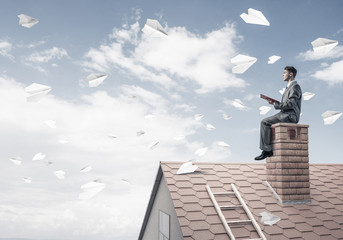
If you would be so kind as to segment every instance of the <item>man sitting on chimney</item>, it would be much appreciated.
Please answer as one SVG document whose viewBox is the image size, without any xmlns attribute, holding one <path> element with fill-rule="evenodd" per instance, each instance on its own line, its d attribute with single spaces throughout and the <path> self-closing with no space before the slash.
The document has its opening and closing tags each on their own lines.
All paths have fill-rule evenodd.
<svg viewBox="0 0 343 240">
<path fill-rule="evenodd" d="M 297 70 L 292 66 L 285 66 L 283 73 L 283 80 L 288 83 L 286 88 L 282 96 L 281 102 L 277 102 L 271 99 L 268 99 L 269 104 L 273 104 L 275 109 L 280 109 L 280 112 L 261 121 L 260 132 L 260 148 L 262 151 L 261 155 L 255 157 L 255 160 L 262 160 L 273 155 L 271 140 L 271 127 L 273 124 L 282 122 L 289 123 L 298 123 L 300 118 L 301 106 L 302 92 L 300 87 L 298 83 L 294 80 L 297 73 Z"/>
</svg>

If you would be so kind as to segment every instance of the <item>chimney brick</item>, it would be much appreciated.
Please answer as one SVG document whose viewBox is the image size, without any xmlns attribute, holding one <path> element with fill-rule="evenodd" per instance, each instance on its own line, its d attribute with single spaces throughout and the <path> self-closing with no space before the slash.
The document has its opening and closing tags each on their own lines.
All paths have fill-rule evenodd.
<svg viewBox="0 0 343 240">
<path fill-rule="evenodd" d="M 308 151 L 308 125 L 288 123 L 277 123 L 272 126 L 273 156 L 266 159 L 267 165 L 266 163 L 267 180 L 284 203 L 298 201 L 310 200 L 309 154 Z"/>
</svg>

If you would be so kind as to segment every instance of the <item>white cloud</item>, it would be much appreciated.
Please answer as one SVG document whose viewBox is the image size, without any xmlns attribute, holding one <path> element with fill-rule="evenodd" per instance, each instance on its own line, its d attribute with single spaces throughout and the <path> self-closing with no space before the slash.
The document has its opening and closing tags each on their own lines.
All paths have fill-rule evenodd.
<svg viewBox="0 0 343 240">
<path fill-rule="evenodd" d="M 121 236 L 134 238 L 138 234 L 148 201 L 151 188 L 160 161 L 185 161 L 194 153 L 194 143 L 190 142 L 186 138 L 181 141 L 173 140 L 176 135 L 192 136 L 202 125 L 191 117 L 185 117 L 170 112 L 170 102 L 161 96 L 137 86 L 123 86 L 118 89 L 119 93 L 116 97 L 109 96 L 106 92 L 97 91 L 90 95 L 85 95 L 78 101 L 68 102 L 57 98 L 50 94 L 37 103 L 27 103 L 23 85 L 12 79 L 0 78 L 0 131 L 2 135 L 0 142 L 3 150 L 0 154 L 0 159 L 8 159 L 14 156 L 21 156 L 23 160 L 19 167 L 8 160 L 0 162 L 3 182 L 2 195 L 6 196 L 1 207 L 2 214 L 0 218 L 1 231 L 3 235 L 30 238 L 51 238 L 52 234 L 58 238 L 89 239 L 110 239 Z M 108 186 L 103 191 L 89 201 L 82 201 L 77 198 L 81 191 L 80 186 L 87 182 L 99 178 Z M 41 150 L 46 156 L 46 161 L 52 161 L 50 166 L 31 160 L 32 156 Z M 58 180 L 52 173 L 57 170 L 64 170 L 67 174 L 63 181 Z M 44 123 L 50 119 L 56 122 L 57 128 L 51 129 Z M 227 152 L 215 150 L 216 159 L 223 159 Z M 61 144 L 58 141 L 61 135 L 68 136 L 69 143 Z M 87 173 L 78 172 L 86 165 L 91 165 L 93 169 Z M 29 187 L 21 178 L 30 176 L 33 180 Z M 155 140 L 159 141 L 158 146 L 152 150 L 147 147 Z M 124 178 L 132 182 L 129 187 L 120 181 Z M 155 119 L 145 119 L 146 114 L 155 114 Z M 136 131 L 144 130 L 145 134 L 137 138 Z M 108 138 L 109 133 L 115 134 L 117 138 Z M 134 94 L 135 98 L 127 97 Z"/>
<path fill-rule="evenodd" d="M 146 81 L 150 81 L 156 83 L 161 84 L 167 87 L 175 86 L 174 81 L 164 73 L 155 73 L 145 68 L 142 64 L 137 62 L 132 58 L 125 56 L 123 50 L 123 46 L 119 43 L 112 43 L 109 45 L 101 45 L 99 49 L 100 50 L 92 49 L 85 55 L 92 60 L 83 64 L 85 67 L 92 68 L 98 71 L 109 72 L 112 66 L 125 70 L 137 77 L 141 80 Z"/>
<path fill-rule="evenodd" d="M 129 26 L 125 24 L 122 29 L 114 29 L 110 37 L 112 42 L 102 45 L 97 49 L 92 48 L 84 56 L 90 60 L 84 62 L 82 66 L 100 71 L 107 72 L 114 66 L 132 74 L 140 79 L 144 81 L 150 81 L 167 88 L 178 86 L 183 86 L 186 80 L 200 86 L 195 90 L 199 93 L 205 93 L 217 90 L 222 90 L 229 87 L 244 87 L 246 84 L 244 80 L 237 77 L 231 73 L 231 67 L 230 58 L 236 54 L 236 47 L 234 42 L 242 38 L 236 33 L 235 26 L 231 24 L 227 24 L 222 28 L 208 33 L 202 36 L 193 33 L 182 27 L 173 27 L 167 29 L 168 37 L 162 38 L 150 38 L 140 34 L 140 30 L 138 22 Z"/>
<path fill-rule="evenodd" d="M 35 48 L 41 45 L 43 45 L 47 42 L 42 40 L 40 41 L 27 44 L 17 44 L 16 47 L 21 48 L 26 48 L 30 49 Z"/>
<path fill-rule="evenodd" d="M 63 57 L 68 56 L 66 49 L 54 47 L 53 48 L 45 50 L 40 52 L 36 52 L 25 58 L 26 61 L 40 63 L 45 63 L 55 59 L 60 59 Z"/>
<path fill-rule="evenodd" d="M 122 27 L 124 28 L 120 29 L 114 28 L 112 32 L 109 36 L 110 39 L 113 39 L 117 41 L 122 44 L 123 44 L 126 42 L 133 43 L 131 44 L 138 43 L 138 35 L 140 28 L 139 23 L 137 22 L 129 26 L 126 24 L 125 23 Z"/>
<path fill-rule="evenodd" d="M 14 58 L 10 53 L 11 49 L 12 51 L 13 46 L 10 42 L 6 41 L 0 41 L 0 55 L 2 56 L 9 57 L 12 61 Z"/>
<path fill-rule="evenodd" d="M 332 85 L 340 83 L 343 83 L 343 60 L 337 62 L 335 62 L 323 69 L 317 71 L 313 74 L 311 76 L 315 78 L 326 82 L 330 85 L 332 86 Z"/>
<path fill-rule="evenodd" d="M 341 46 L 339 45 L 334 48 L 328 53 L 324 55 L 321 55 L 315 54 L 313 50 L 307 50 L 309 51 L 299 53 L 297 57 L 296 58 L 303 61 L 308 61 L 324 59 L 331 59 L 338 58 L 343 56 L 343 46 Z"/>
<path fill-rule="evenodd" d="M 68 57 L 68 53 L 65 49 L 56 47 L 52 47 L 51 49 L 43 50 L 45 51 L 35 52 L 33 53 L 28 56 L 24 57 L 24 61 L 26 65 L 33 67 L 42 72 L 46 72 L 46 70 L 40 65 L 46 63 L 47 63 L 54 60 L 59 60 L 63 58 L 64 57 Z"/>
</svg>

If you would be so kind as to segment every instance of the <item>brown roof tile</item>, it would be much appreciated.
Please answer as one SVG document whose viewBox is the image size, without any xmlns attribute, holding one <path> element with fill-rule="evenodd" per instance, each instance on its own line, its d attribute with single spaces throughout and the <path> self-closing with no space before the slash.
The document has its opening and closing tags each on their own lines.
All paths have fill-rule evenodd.
<svg viewBox="0 0 343 240">
<path fill-rule="evenodd" d="M 195 231 L 193 235 L 193 238 L 197 240 L 200 239 L 214 239 L 214 237 L 215 235 L 208 230 L 202 230 L 198 231 Z"/>
<path fill-rule="evenodd" d="M 262 164 L 208 163 L 197 163 L 200 170 L 192 174 L 177 175 L 176 172 L 182 163 L 172 162 L 161 162 L 163 174 L 166 180 L 181 228 L 185 240 L 206 240 L 210 239 L 219 240 L 230 240 L 206 190 L 206 184 L 210 185 L 213 192 L 231 191 L 231 184 L 234 183 L 268 240 L 273 239 L 281 240 L 286 239 L 339 239 L 343 237 L 343 165 L 335 165 L 335 166 L 319 164 L 314 165 L 310 164 L 310 173 L 311 203 L 298 205 L 281 205 L 272 192 L 265 183 L 266 179 L 266 166 Z M 247 238 L 255 238 L 259 237 L 250 224 L 231 228 L 236 237 Z M 280 221 L 271 226 L 262 224 L 260 212 L 267 211 L 280 217 Z M 223 211 L 228 220 L 248 219 L 242 208 L 233 210 Z M 217 200 L 220 205 L 232 205 L 238 203 L 237 199 L 223 198 L 218 197 Z"/>
</svg>

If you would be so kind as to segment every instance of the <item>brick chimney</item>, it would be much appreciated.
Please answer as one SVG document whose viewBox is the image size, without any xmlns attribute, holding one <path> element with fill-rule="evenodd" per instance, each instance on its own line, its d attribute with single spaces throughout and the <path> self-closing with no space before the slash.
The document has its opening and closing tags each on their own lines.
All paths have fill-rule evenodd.
<svg viewBox="0 0 343 240">
<path fill-rule="evenodd" d="M 272 135 L 273 151 L 274 155 L 266 159 L 267 177 L 268 183 L 277 194 L 282 204 L 293 204 L 310 203 L 310 188 L 309 165 L 308 142 L 308 129 L 309 125 L 286 123 L 279 123 L 272 125 Z"/>
</svg>

